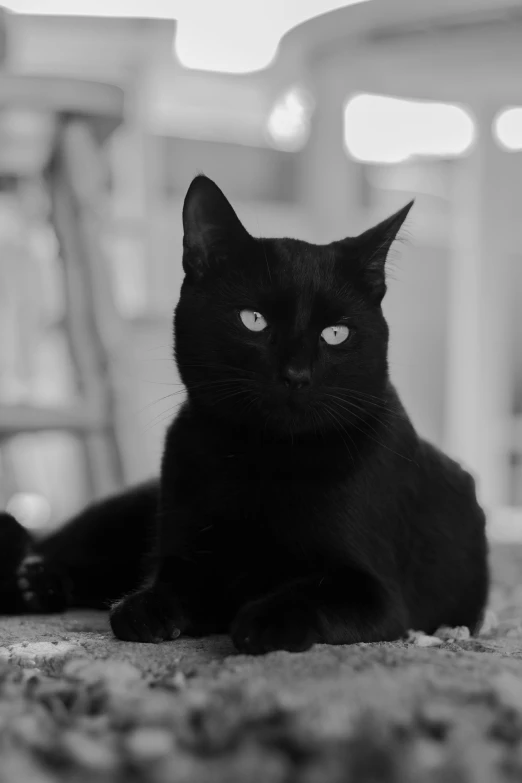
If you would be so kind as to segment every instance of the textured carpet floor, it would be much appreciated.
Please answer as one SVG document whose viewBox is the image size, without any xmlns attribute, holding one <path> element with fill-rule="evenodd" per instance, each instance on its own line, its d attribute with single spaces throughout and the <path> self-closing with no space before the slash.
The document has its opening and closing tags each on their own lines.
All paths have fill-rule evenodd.
<svg viewBox="0 0 522 783">
<path fill-rule="evenodd" d="M 522 779 L 522 547 L 495 547 L 492 556 L 494 575 L 490 617 L 494 627 L 476 639 L 452 639 L 428 648 L 407 642 L 339 647 L 318 646 L 302 655 L 275 653 L 259 658 L 235 655 L 228 639 L 182 640 L 153 646 L 125 643 L 112 639 L 105 614 L 88 612 L 49 617 L 0 618 L 0 783 L 51 783 L 55 781 L 86 781 L 173 783 L 378 783 L 508 781 Z"/>
</svg>

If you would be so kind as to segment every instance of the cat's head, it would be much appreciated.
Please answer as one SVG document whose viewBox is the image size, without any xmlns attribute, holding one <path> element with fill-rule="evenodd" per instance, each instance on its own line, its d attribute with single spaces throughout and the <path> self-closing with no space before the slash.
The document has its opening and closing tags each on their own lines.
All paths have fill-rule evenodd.
<svg viewBox="0 0 522 783">
<path fill-rule="evenodd" d="M 183 208 L 184 241 L 183 264 L 185 276 L 175 318 L 175 351 L 180 374 L 194 403 L 231 422 L 284 434 L 334 430 L 380 412 L 378 399 L 388 381 L 387 359 L 388 329 L 380 305 L 386 290 L 385 261 L 390 248 L 411 207 L 411 203 L 378 225 L 358 236 L 319 246 L 295 239 L 258 239 L 249 235 L 220 189 L 210 179 L 198 175 L 189 188 Z"/>
</svg>

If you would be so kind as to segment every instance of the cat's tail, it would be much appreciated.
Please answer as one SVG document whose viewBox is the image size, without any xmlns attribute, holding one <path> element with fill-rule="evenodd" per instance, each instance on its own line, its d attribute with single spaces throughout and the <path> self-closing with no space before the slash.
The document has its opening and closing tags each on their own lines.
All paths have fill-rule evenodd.
<svg viewBox="0 0 522 783">
<path fill-rule="evenodd" d="M 147 556 L 150 551 L 159 492 L 158 482 L 151 481 L 88 506 L 51 534 L 39 540 L 35 539 L 8 514 L 0 515 L 0 614 L 60 612 L 69 607 L 108 608 L 110 602 L 138 586 L 143 579 Z"/>
<path fill-rule="evenodd" d="M 35 542 L 29 532 L 12 516 L 5 512 L 0 512 L 0 614 L 20 614 L 39 611 L 39 598 L 28 576 L 32 568 L 34 572 L 32 582 L 35 584 L 41 581 L 41 567 L 39 563 L 40 558 L 34 556 L 33 551 Z M 45 591 L 46 597 L 46 604 L 51 611 L 64 609 L 64 601 L 60 598 L 61 590 L 57 585 L 57 589 L 51 588 L 49 579 L 49 586 Z M 43 592 L 43 585 L 39 585 L 39 592 Z"/>
</svg>

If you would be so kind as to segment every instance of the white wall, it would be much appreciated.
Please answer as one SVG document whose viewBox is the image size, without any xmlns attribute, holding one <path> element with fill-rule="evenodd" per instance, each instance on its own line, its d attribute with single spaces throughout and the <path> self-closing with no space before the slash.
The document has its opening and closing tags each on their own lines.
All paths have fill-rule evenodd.
<svg viewBox="0 0 522 783">
<path fill-rule="evenodd" d="M 414 244 L 400 247 L 395 257 L 394 270 L 388 284 L 388 290 L 384 303 L 384 311 L 390 327 L 390 374 L 413 421 L 421 434 L 441 447 L 444 436 L 444 400 L 445 388 L 447 325 L 446 317 L 447 309 L 448 261 L 447 253 L 440 249 Z"/>
</svg>

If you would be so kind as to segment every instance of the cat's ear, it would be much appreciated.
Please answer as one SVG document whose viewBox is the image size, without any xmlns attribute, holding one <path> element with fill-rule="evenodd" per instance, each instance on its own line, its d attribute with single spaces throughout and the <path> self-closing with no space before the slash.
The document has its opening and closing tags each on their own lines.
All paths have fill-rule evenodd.
<svg viewBox="0 0 522 783">
<path fill-rule="evenodd" d="M 358 277 L 373 301 L 380 302 L 384 296 L 386 289 L 385 263 L 390 249 L 409 212 L 415 202 L 412 200 L 402 208 L 383 221 L 354 238 L 346 241 L 346 247 L 356 266 Z"/>
<path fill-rule="evenodd" d="M 241 223 L 229 202 L 218 186 L 211 179 L 199 174 L 192 182 L 186 194 L 183 209 L 183 267 L 186 274 L 190 274 L 196 279 L 200 279 L 213 259 L 226 255 L 228 250 L 232 250 L 249 238 L 249 234 Z"/>
</svg>

